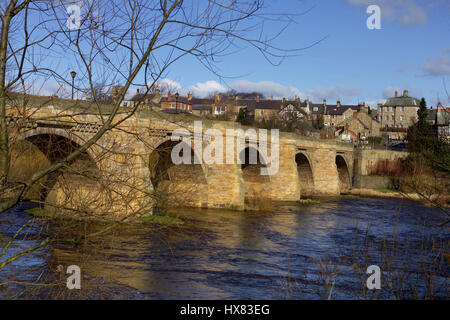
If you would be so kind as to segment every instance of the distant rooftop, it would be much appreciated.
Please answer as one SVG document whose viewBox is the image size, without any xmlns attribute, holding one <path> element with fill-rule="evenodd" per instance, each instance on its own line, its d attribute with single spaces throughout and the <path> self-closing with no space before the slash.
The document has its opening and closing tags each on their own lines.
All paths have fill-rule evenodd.
<svg viewBox="0 0 450 320">
<path fill-rule="evenodd" d="M 383 105 L 388 106 L 417 106 L 417 108 L 420 104 L 420 100 L 416 98 L 412 97 L 409 96 L 408 91 L 409 90 L 404 90 L 403 94 L 402 96 L 398 96 L 397 91 L 395 92 L 395 96 L 387 99 L 386 103 Z"/>
</svg>

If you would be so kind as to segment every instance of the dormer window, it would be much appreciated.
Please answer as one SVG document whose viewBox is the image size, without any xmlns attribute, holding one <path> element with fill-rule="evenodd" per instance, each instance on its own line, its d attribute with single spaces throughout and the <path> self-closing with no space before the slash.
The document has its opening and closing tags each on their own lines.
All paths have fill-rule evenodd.
<svg viewBox="0 0 450 320">
<path fill-rule="evenodd" d="M 318 107 L 314 107 L 313 110 L 314 111 L 318 111 Z"/>
</svg>

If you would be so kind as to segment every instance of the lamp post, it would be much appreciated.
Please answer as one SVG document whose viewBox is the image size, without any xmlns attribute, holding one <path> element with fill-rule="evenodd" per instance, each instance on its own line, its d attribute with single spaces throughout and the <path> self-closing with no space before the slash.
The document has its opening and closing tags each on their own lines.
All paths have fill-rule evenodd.
<svg viewBox="0 0 450 320">
<path fill-rule="evenodd" d="M 76 76 L 76 72 L 75 71 L 71 71 L 71 74 L 70 72 L 72 79 L 72 101 L 74 98 L 74 80 Z"/>
<path fill-rule="evenodd" d="M 176 113 L 178 113 L 178 108 L 177 107 L 179 95 L 178 91 L 175 95 L 176 101 Z"/>
</svg>

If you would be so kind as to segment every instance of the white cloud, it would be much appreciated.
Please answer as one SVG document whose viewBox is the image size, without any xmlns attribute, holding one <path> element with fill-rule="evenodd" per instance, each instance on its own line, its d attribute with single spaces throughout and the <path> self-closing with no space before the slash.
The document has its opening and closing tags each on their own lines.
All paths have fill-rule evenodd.
<svg viewBox="0 0 450 320">
<path fill-rule="evenodd" d="M 178 91 L 185 96 L 190 91 L 195 97 L 204 98 L 219 93 L 224 93 L 232 89 L 238 92 L 245 93 L 259 92 L 267 98 L 271 95 L 276 99 L 300 97 L 302 100 L 308 98 L 312 101 L 317 102 L 322 102 L 323 98 L 331 101 L 339 99 L 343 102 L 357 101 L 361 96 L 361 88 L 354 86 L 349 86 L 339 85 L 331 87 L 317 87 L 301 91 L 297 88 L 292 86 L 287 86 L 271 81 L 263 81 L 255 82 L 247 80 L 238 80 L 226 85 L 221 84 L 216 81 L 211 80 L 204 82 L 199 82 L 194 85 L 181 88 L 178 85 Z M 173 83 L 168 78 L 167 83 Z"/>
<path fill-rule="evenodd" d="M 420 67 L 426 73 L 426 75 L 435 76 L 443 76 L 450 75 L 450 48 L 444 48 L 441 56 L 437 58 L 433 57 L 428 58 L 428 63 Z"/>
<path fill-rule="evenodd" d="M 244 92 L 248 93 L 253 92 L 259 92 L 263 94 L 267 97 L 271 95 L 275 98 L 282 98 L 284 97 L 289 98 L 293 98 L 297 96 L 301 96 L 301 93 L 299 89 L 294 87 L 289 86 L 285 86 L 271 81 L 266 81 L 254 82 L 246 80 L 240 80 L 234 82 L 230 85 L 233 89 L 239 92 Z"/>
<path fill-rule="evenodd" d="M 165 78 L 158 82 L 158 85 L 162 91 L 166 93 L 169 91 L 173 92 L 180 91 L 182 88 L 181 84 L 178 82 L 168 78 Z"/>
<path fill-rule="evenodd" d="M 223 93 L 229 90 L 227 88 L 218 82 L 210 80 L 212 81 L 200 82 L 194 85 L 188 87 L 186 90 L 192 93 L 195 97 L 204 98 L 217 93 Z"/>
<path fill-rule="evenodd" d="M 202 98 L 218 93 L 223 93 L 233 89 L 238 92 L 245 93 L 258 92 L 267 97 L 271 95 L 275 98 L 283 98 L 281 97 L 291 98 L 302 95 L 299 89 L 294 87 L 281 85 L 281 84 L 270 81 L 253 82 L 248 80 L 239 80 L 228 84 L 227 86 L 221 84 L 216 81 L 199 82 L 182 90 L 191 92 L 194 96 Z"/>
<path fill-rule="evenodd" d="M 427 19 L 427 14 L 423 8 L 417 4 L 417 0 L 347 0 L 345 1 L 351 5 L 363 7 L 367 7 L 370 5 L 376 5 L 380 6 L 381 12 L 381 20 L 386 19 L 389 21 L 393 21 L 405 25 L 420 25 L 425 23 Z"/>
</svg>

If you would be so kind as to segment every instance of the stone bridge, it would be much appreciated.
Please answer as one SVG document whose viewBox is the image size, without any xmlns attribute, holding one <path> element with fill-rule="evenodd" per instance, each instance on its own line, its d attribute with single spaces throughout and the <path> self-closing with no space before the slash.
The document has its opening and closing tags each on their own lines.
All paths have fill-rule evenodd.
<svg viewBox="0 0 450 320">
<path fill-rule="evenodd" d="M 127 213 L 165 203 L 173 205 L 244 210 L 247 201 L 275 200 L 280 201 L 295 201 L 311 195 L 338 195 L 349 190 L 353 186 L 354 177 L 361 169 L 352 145 L 326 140 L 317 140 L 280 132 L 279 141 L 279 168 L 277 174 L 264 176 L 260 174 L 260 168 L 266 166 L 262 163 L 252 164 L 245 163 L 221 164 L 173 164 L 170 158 L 170 152 L 178 142 L 171 139 L 174 130 L 181 129 L 194 133 L 194 120 L 188 117 L 145 111 L 127 118 L 125 113 L 117 116 L 115 121 L 122 121 L 119 125 L 102 136 L 98 142 L 73 163 L 66 165 L 72 170 L 64 175 L 61 170 L 45 178 L 33 191 L 29 198 L 38 198 L 55 207 L 66 207 L 77 208 L 82 205 L 86 210 L 100 207 L 104 211 Z M 50 163 L 62 159 L 93 136 L 102 125 L 105 115 L 68 112 L 53 106 L 26 110 L 28 114 L 9 112 L 10 141 L 12 148 L 11 175 L 17 180 L 25 179 Z M 250 129 L 236 123 L 195 119 L 202 122 L 202 132 L 207 137 L 212 128 L 225 134 L 227 129 Z M 255 146 L 250 139 L 245 138 L 245 152 L 248 159 L 248 151 Z M 191 159 L 203 157 L 195 148 L 191 148 Z M 203 151 L 212 143 L 207 138 L 202 140 Z M 232 149 L 234 160 L 239 156 L 235 143 Z M 242 139 L 242 136 L 235 135 L 233 139 Z"/>
</svg>

